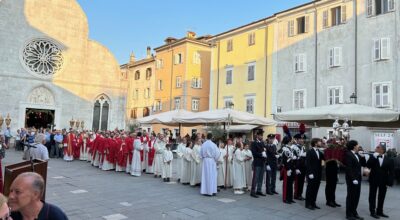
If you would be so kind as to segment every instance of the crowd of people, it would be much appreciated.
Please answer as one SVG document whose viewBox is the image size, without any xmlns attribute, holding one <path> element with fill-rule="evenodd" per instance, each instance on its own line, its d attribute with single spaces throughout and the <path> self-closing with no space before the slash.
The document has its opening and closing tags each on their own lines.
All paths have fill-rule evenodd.
<svg viewBox="0 0 400 220">
<path fill-rule="evenodd" d="M 307 139 L 303 131 L 292 137 L 288 131 L 282 140 L 278 141 L 274 134 L 269 134 L 266 140 L 263 139 L 263 132 L 258 132 L 252 142 L 241 137 L 216 140 L 211 135 L 175 136 L 143 132 L 128 132 L 119 130 L 98 132 L 68 130 L 43 130 L 39 131 L 22 129 L 19 133 L 20 137 L 16 148 L 21 150 L 26 143 L 43 145 L 49 152 L 49 158 L 61 158 L 66 161 L 81 160 L 89 162 L 92 166 L 106 171 L 111 170 L 128 173 L 133 176 L 138 177 L 145 173 L 161 179 L 165 182 L 171 181 L 173 170 L 176 181 L 184 185 L 201 186 L 201 194 L 211 196 L 215 195 L 222 188 L 233 188 L 234 194 L 243 194 L 249 191 L 250 196 L 257 198 L 263 196 L 280 194 L 276 189 L 277 176 L 282 182 L 282 202 L 289 204 L 305 200 L 305 207 L 311 210 L 320 209 L 316 201 L 324 170 L 326 183 L 325 189 L 326 205 L 333 208 L 342 206 L 336 202 L 335 192 L 340 168 L 345 169 L 347 189 L 346 206 L 346 218 L 351 219 L 362 219 L 357 212 L 357 208 L 360 195 L 362 176 L 368 173 L 370 190 L 369 194 L 370 214 L 373 218 L 388 217 L 383 211 L 383 207 L 387 186 L 393 186 L 395 161 L 387 154 L 385 145 L 378 145 L 374 153 L 365 153 L 361 151 L 357 141 L 344 139 L 332 140 L 313 138 L 306 143 Z M 39 153 L 32 153 L 32 147 L 28 155 L 38 158 Z M 176 160 L 176 166 L 172 166 L 172 160 Z"/>
</svg>

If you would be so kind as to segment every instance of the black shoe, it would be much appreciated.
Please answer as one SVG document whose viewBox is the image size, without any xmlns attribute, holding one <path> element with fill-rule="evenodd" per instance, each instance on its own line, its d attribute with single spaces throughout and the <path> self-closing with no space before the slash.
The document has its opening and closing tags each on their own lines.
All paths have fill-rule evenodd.
<svg viewBox="0 0 400 220">
<path fill-rule="evenodd" d="M 335 202 L 333 202 L 336 207 L 341 207 L 341 205 Z"/>
<path fill-rule="evenodd" d="M 267 192 L 268 195 L 273 195 L 275 194 L 271 192 Z"/>
<path fill-rule="evenodd" d="M 371 213 L 370 216 L 376 219 L 377 219 L 381 218 L 375 213 Z"/>
<path fill-rule="evenodd" d="M 291 202 L 289 201 L 284 200 L 283 202 L 287 204 L 291 204 Z"/>
<path fill-rule="evenodd" d="M 278 192 L 274 191 L 273 194 L 280 194 Z"/>
<path fill-rule="evenodd" d="M 307 205 L 306 208 L 311 210 L 315 210 L 315 208 L 313 206 L 309 205 Z"/>
<path fill-rule="evenodd" d="M 327 202 L 326 205 L 333 208 L 336 208 L 336 205 L 332 202 Z"/>
<path fill-rule="evenodd" d="M 255 193 L 251 193 L 250 196 L 255 198 L 259 198 L 260 197 L 255 194 Z"/>
<path fill-rule="evenodd" d="M 264 194 L 261 192 L 256 192 L 256 195 L 262 196 L 266 196 L 266 194 Z"/>
<path fill-rule="evenodd" d="M 381 213 L 377 213 L 378 216 L 386 218 L 389 218 L 389 216 L 383 213 L 383 212 Z"/>
<path fill-rule="evenodd" d="M 300 197 L 296 197 L 293 199 L 297 200 L 301 200 L 300 201 L 306 200 L 301 196 Z"/>
<path fill-rule="evenodd" d="M 316 205 L 312 206 L 316 209 L 322 209 L 318 206 Z"/>
<path fill-rule="evenodd" d="M 357 213 L 354 217 L 356 218 L 354 219 L 363 220 L 364 220 L 364 218 L 359 216 Z"/>
</svg>

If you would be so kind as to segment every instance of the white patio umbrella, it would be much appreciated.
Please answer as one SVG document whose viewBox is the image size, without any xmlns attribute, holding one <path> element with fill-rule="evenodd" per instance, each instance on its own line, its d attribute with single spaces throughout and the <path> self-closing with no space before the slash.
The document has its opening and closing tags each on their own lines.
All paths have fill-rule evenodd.
<svg viewBox="0 0 400 220">
<path fill-rule="evenodd" d="M 172 119 L 175 117 L 180 117 L 193 115 L 195 113 L 181 109 L 179 110 L 175 110 L 161 113 L 148 116 L 137 120 L 140 124 L 180 124 L 180 123 Z"/>
<path fill-rule="evenodd" d="M 396 126 L 400 125 L 398 122 L 399 118 L 399 112 L 367 106 L 356 104 L 337 104 L 335 105 L 330 105 L 307 108 L 299 110 L 290 111 L 279 113 L 275 115 L 275 119 L 283 121 L 289 121 L 304 122 L 310 124 L 316 122 L 318 126 L 328 123 L 330 127 L 332 125 L 332 121 L 336 119 L 343 120 L 349 120 L 353 126 L 375 126 L 373 127 L 382 126 Z"/>
<path fill-rule="evenodd" d="M 220 123 L 243 124 L 261 125 L 265 126 L 269 126 L 277 124 L 275 120 L 262 117 L 252 114 L 231 109 L 215 109 L 217 110 L 212 110 L 196 113 L 194 114 L 177 116 L 172 119 L 175 121 L 184 124 L 188 123 L 189 124 L 205 124 Z"/>
</svg>

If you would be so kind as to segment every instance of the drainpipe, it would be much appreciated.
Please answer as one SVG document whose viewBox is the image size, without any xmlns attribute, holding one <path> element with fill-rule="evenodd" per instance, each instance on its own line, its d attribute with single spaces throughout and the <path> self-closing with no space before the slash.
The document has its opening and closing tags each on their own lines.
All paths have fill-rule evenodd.
<svg viewBox="0 0 400 220">
<path fill-rule="evenodd" d="M 318 42 L 317 17 L 317 8 L 314 2 L 314 10 L 315 8 L 314 15 L 314 25 L 315 43 L 315 68 L 315 92 L 314 90 L 315 98 L 314 103 L 316 108 L 318 104 L 318 87 L 317 89 L 318 83 Z"/>
<path fill-rule="evenodd" d="M 173 76 L 173 69 L 175 64 L 174 63 L 174 52 L 170 44 L 170 49 L 172 58 L 171 61 L 172 61 L 171 64 L 171 71 L 170 84 L 169 82 L 170 86 L 170 105 L 169 109 L 171 112 L 172 108 L 172 103 L 173 101 L 172 96 Z"/>
<path fill-rule="evenodd" d="M 354 13 L 355 31 L 355 49 L 354 53 L 355 55 L 355 59 L 354 72 L 355 70 L 354 77 L 355 77 L 354 84 L 354 92 L 356 96 L 357 97 L 358 97 L 357 93 L 358 87 L 357 89 L 358 83 L 357 85 L 358 77 L 358 58 L 357 54 L 358 46 L 358 23 L 357 6 L 357 1 L 354 1 L 354 10 L 353 15 Z M 357 104 L 357 99 L 355 99 L 355 104 Z"/>
<path fill-rule="evenodd" d="M 269 41 L 268 36 L 269 31 L 268 26 L 266 26 L 265 31 L 265 44 L 266 42 L 265 49 L 265 80 L 264 103 L 264 117 L 267 117 L 267 94 L 268 76 L 268 39 Z"/>
<path fill-rule="evenodd" d="M 217 45 L 218 49 L 217 56 L 217 89 L 216 93 L 217 91 L 216 98 L 216 109 L 220 108 L 219 107 L 219 86 L 220 82 L 219 84 L 220 78 L 220 41 L 218 41 Z"/>
</svg>

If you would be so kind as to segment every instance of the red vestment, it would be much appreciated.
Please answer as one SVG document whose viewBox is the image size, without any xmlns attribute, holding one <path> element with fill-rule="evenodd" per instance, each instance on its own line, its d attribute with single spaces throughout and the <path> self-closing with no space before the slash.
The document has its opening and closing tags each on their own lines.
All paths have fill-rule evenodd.
<svg viewBox="0 0 400 220">
<path fill-rule="evenodd" d="M 152 140 L 154 141 L 149 141 L 148 144 L 149 148 L 148 157 L 148 166 L 152 166 L 155 154 L 154 143 L 155 145 L 156 139 Z"/>
<path fill-rule="evenodd" d="M 67 133 L 65 140 L 62 142 L 64 142 L 64 146 L 63 151 L 64 149 L 64 155 L 73 156 L 74 149 L 75 149 L 77 145 L 75 135 L 73 133 L 69 133 L 68 135 Z M 65 144 L 67 145 L 65 148 Z"/>
<path fill-rule="evenodd" d="M 127 157 L 128 157 L 127 150 L 126 140 L 124 140 L 118 139 L 117 142 L 118 149 L 117 156 L 117 164 L 121 167 L 126 167 Z"/>
<path fill-rule="evenodd" d="M 126 139 L 126 143 L 127 147 L 126 148 L 126 152 L 129 158 L 129 161 L 130 165 L 132 163 L 133 155 L 133 138 L 131 137 L 127 137 Z"/>
</svg>

